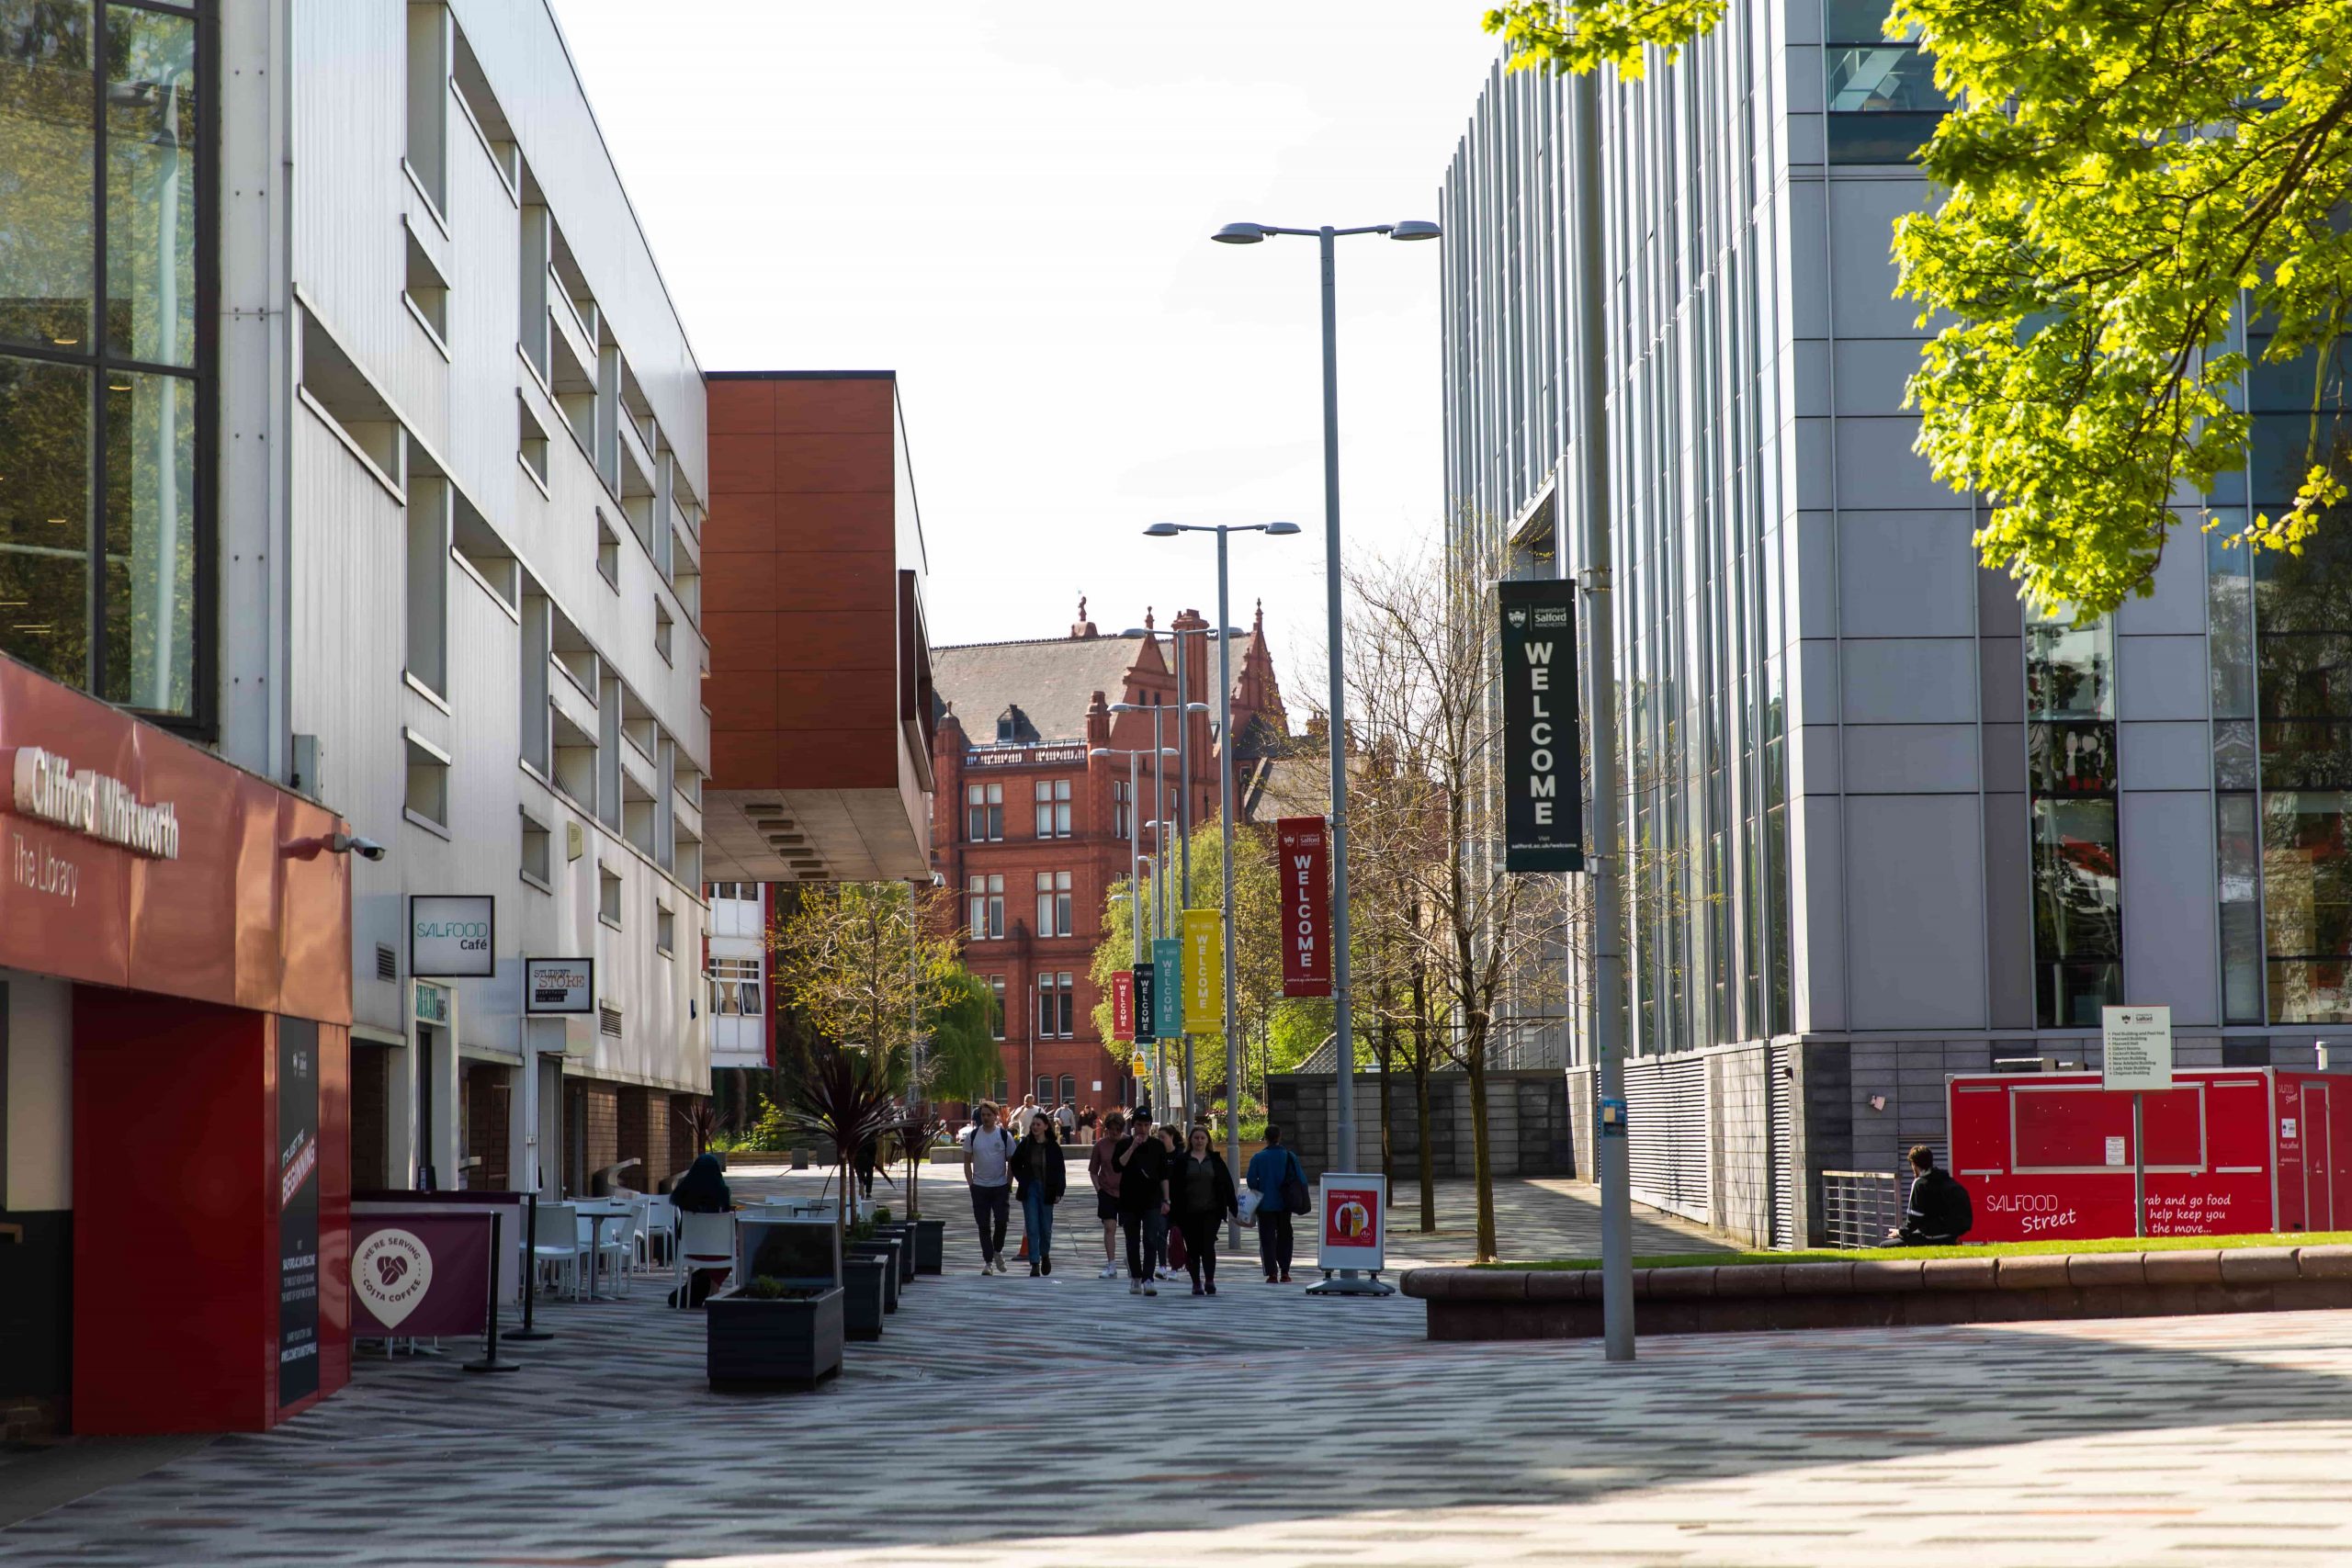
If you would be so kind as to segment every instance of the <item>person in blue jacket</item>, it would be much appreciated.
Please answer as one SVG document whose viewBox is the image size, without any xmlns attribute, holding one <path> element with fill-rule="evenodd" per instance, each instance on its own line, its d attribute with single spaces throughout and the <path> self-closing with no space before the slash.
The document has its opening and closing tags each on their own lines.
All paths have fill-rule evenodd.
<svg viewBox="0 0 2352 1568">
<path fill-rule="evenodd" d="M 1306 1185 L 1303 1169 L 1295 1154 L 1282 1144 L 1282 1128 L 1270 1122 L 1266 1129 L 1266 1146 L 1252 1157 L 1246 1169 L 1245 1184 L 1261 1197 L 1256 1214 L 1261 1261 L 1267 1283 L 1290 1283 L 1294 1243 L 1291 1210 L 1284 1191 L 1291 1181 L 1303 1190 Z"/>
</svg>

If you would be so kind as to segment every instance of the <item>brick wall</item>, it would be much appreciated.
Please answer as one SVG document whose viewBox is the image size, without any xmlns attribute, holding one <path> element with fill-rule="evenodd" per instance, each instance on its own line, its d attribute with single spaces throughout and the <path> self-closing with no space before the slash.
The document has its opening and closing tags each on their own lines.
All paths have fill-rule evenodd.
<svg viewBox="0 0 2352 1568">
<path fill-rule="evenodd" d="M 670 1164 L 671 1133 L 670 1095 L 664 1091 L 627 1085 L 617 1089 L 616 1160 L 637 1159 L 642 1163 L 622 1173 L 620 1180 L 634 1190 L 651 1191 L 673 1173 Z"/>
<path fill-rule="evenodd" d="M 584 1129 L 585 1168 L 583 1179 L 619 1158 L 618 1115 L 618 1086 L 589 1081 L 582 1086 L 582 1125 Z"/>
</svg>

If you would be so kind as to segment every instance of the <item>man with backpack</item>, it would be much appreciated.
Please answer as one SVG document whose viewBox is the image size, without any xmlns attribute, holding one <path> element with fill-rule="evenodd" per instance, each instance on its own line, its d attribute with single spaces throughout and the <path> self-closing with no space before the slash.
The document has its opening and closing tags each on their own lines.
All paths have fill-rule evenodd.
<svg viewBox="0 0 2352 1568">
<path fill-rule="evenodd" d="M 1973 1227 L 1973 1208 L 1965 1187 L 1933 1163 L 1932 1150 L 1921 1144 L 1909 1150 L 1908 1162 L 1915 1174 L 1906 1207 L 1905 1224 L 1888 1234 L 1891 1245 L 1928 1247 L 1954 1245 Z"/>
<path fill-rule="evenodd" d="M 962 1165 L 968 1185 L 984 1260 L 981 1273 L 1002 1275 L 1005 1271 L 1001 1252 L 1009 1218 L 1012 1174 L 1010 1165 L 1017 1142 L 997 1121 L 997 1107 L 984 1101 L 976 1108 L 974 1124 L 964 1146 Z"/>
<path fill-rule="evenodd" d="M 1282 1145 L 1282 1129 L 1270 1122 L 1265 1130 L 1266 1146 L 1250 1158 L 1244 1183 L 1260 1197 L 1254 1216 L 1259 1229 L 1259 1249 L 1266 1283 L 1290 1283 L 1294 1244 L 1292 1221 L 1294 1214 L 1306 1213 L 1311 1206 L 1303 1169 L 1294 1153 Z"/>
</svg>

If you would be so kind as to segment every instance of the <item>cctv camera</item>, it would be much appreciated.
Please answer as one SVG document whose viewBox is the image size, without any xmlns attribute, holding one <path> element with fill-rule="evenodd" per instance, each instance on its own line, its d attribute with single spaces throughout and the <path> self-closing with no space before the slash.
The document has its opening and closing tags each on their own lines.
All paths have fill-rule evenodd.
<svg viewBox="0 0 2352 1568">
<path fill-rule="evenodd" d="M 388 852 L 386 847 L 365 837 L 337 831 L 330 840 L 330 848 L 336 853 L 355 853 L 371 862 L 381 862 Z"/>
</svg>

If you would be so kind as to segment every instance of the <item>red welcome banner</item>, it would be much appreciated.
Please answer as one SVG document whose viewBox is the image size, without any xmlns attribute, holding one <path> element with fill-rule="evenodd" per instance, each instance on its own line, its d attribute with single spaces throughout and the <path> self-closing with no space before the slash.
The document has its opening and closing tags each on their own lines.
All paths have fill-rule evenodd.
<svg viewBox="0 0 2352 1568">
<path fill-rule="evenodd" d="M 1114 1036 L 1119 1040 L 1132 1043 L 1135 1037 L 1136 1014 L 1133 974 L 1130 970 L 1121 969 L 1114 972 L 1112 978 L 1112 999 L 1114 1013 Z"/>
<path fill-rule="evenodd" d="M 1329 874 L 1329 828 L 1321 817 L 1287 817 L 1277 819 L 1277 866 L 1282 902 L 1283 993 L 1284 998 L 1329 998 L 1332 993 Z"/>
</svg>

